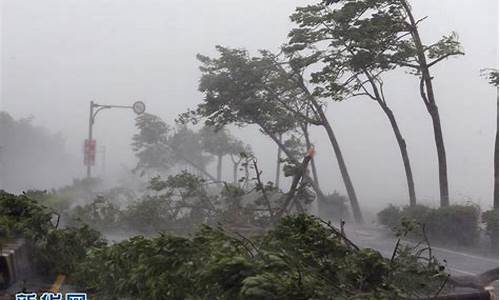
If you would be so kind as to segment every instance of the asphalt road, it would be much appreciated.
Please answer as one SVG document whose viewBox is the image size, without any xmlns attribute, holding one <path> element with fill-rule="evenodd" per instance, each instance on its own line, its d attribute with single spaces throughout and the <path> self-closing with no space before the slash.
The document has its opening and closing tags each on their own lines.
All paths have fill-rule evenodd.
<svg viewBox="0 0 500 300">
<path fill-rule="evenodd" d="M 487 257 L 444 248 L 431 245 L 434 256 L 447 267 L 448 271 L 453 275 L 476 275 L 492 269 L 498 266 L 498 257 Z M 375 249 L 383 255 L 391 258 L 397 239 L 383 230 L 376 228 L 353 228 L 345 225 L 345 233 L 347 237 L 360 247 L 371 248 Z"/>
</svg>

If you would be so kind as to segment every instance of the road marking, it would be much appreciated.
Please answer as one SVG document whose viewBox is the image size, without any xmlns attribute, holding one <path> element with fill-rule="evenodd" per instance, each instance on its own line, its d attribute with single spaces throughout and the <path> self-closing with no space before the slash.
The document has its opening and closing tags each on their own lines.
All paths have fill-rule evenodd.
<svg viewBox="0 0 500 300">
<path fill-rule="evenodd" d="M 466 275 L 477 276 L 477 274 L 470 272 L 462 270 L 447 266 L 446 268 L 453 272 L 458 273 L 464 274 Z M 385 251 L 381 250 L 383 251 L 377 251 L 379 252 L 385 256 L 386 256 L 386 258 L 392 257 L 393 252 Z"/>
<path fill-rule="evenodd" d="M 65 280 L 65 275 L 59 274 L 57 276 L 55 281 L 51 287 L 50 291 L 53 293 L 58 293 L 64 280 Z"/>
<path fill-rule="evenodd" d="M 449 249 L 432 246 L 432 249 L 435 249 L 441 251 L 463 256 L 475 259 L 491 262 L 498 264 L 498 259 L 494 259 L 480 256 L 474 255 L 469 254 L 452 250 Z"/>
<path fill-rule="evenodd" d="M 473 276 L 477 276 L 477 274 L 465 271 L 450 267 L 448 267 L 448 269 L 455 272 L 464 274 Z"/>
<path fill-rule="evenodd" d="M 432 249 L 438 250 L 444 252 L 446 252 L 457 255 L 461 255 L 465 257 L 486 261 L 492 263 L 498 264 L 498 259 L 489 258 L 461 252 L 448 249 L 434 246 L 431 245 Z M 352 230 L 355 232 L 363 236 L 372 235 L 366 231 L 360 230 Z M 404 242 L 408 244 L 413 245 L 416 243 L 411 241 L 405 240 L 401 240 Z"/>
</svg>

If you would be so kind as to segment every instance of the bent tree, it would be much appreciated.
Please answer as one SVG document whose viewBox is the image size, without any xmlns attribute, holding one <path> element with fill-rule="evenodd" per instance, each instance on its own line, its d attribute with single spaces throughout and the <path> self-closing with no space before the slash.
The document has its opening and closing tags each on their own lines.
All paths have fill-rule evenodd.
<svg viewBox="0 0 500 300">
<path fill-rule="evenodd" d="M 499 75 L 498 70 L 490 69 L 484 71 L 488 71 L 486 75 L 488 82 L 496 88 L 497 97 L 496 102 L 496 132 L 494 146 L 494 182 L 493 205 L 494 211 L 498 211 L 499 193 Z"/>
<path fill-rule="evenodd" d="M 340 145 L 338 141 L 331 122 L 326 116 L 325 110 L 326 104 L 319 96 L 308 87 L 304 78 L 305 68 L 310 62 L 315 60 L 317 56 L 316 54 L 302 60 L 280 61 L 278 57 L 266 51 L 262 51 L 260 60 L 265 66 L 267 73 L 263 80 L 262 87 L 279 106 L 307 124 L 309 124 L 323 127 L 326 132 L 334 152 L 348 197 L 350 201 L 354 219 L 359 223 L 363 222 L 362 214 L 357 197 Z"/>
<path fill-rule="evenodd" d="M 276 56 L 262 49 L 259 57 L 249 57 L 245 50 L 234 50 L 218 47 L 221 57 L 215 65 L 216 60 L 210 60 L 212 68 L 205 68 L 201 70 L 214 70 L 213 66 L 217 65 L 216 70 L 221 74 L 227 73 L 230 82 L 225 83 L 222 87 L 226 93 L 232 93 L 236 91 L 243 94 L 235 98 L 241 101 L 250 95 L 250 99 L 258 99 L 258 107 L 251 106 L 252 109 L 258 109 L 260 119 L 265 115 L 277 117 L 287 122 L 294 120 L 293 126 L 289 129 L 300 127 L 303 123 L 324 127 L 334 151 L 340 171 L 351 205 L 354 217 L 357 222 L 363 222 L 361 210 L 357 198 L 340 146 L 332 126 L 325 113 L 325 103 L 310 91 L 303 77 L 302 70 L 297 69 L 297 64 L 291 65 L 286 62 L 279 62 Z M 218 104 L 222 110 L 211 117 L 220 116 L 223 112 L 226 117 L 230 115 L 229 111 L 231 106 L 221 101 L 211 101 Z M 228 53 L 237 56 L 230 59 L 239 62 L 239 64 L 229 63 Z M 231 109 L 241 114 L 241 103 Z M 281 147 L 288 157 L 293 157 L 293 153 L 287 153 L 286 147 Z M 250 107 L 243 110 L 247 117 Z M 276 143 L 280 144 L 276 137 L 271 136 Z M 236 88 L 230 88 L 230 84 L 237 84 Z M 219 91 L 215 94 L 220 97 L 223 93 Z M 314 184 L 315 190 L 319 190 L 318 185 Z M 318 196 L 322 197 L 323 193 L 319 192 Z M 204 105 L 198 108 L 204 109 Z M 252 121 L 255 122 L 255 114 Z M 261 127 L 265 131 L 266 127 Z"/>
<path fill-rule="evenodd" d="M 360 20 L 358 15 L 366 10 L 366 6 L 352 6 L 344 5 L 332 11 L 329 6 L 320 4 L 297 9 L 291 18 L 299 27 L 292 30 L 289 34 L 290 39 L 284 50 L 295 65 L 306 62 L 319 71 L 311 72 L 312 82 L 317 85 L 315 93 L 320 96 L 341 101 L 358 96 L 364 96 L 376 102 L 388 119 L 399 147 L 406 177 L 410 207 L 416 205 L 416 195 L 412 169 L 405 141 L 393 112 L 386 101 L 382 77 L 383 73 L 392 69 L 391 65 L 385 63 L 387 39 L 394 38 L 386 29 L 392 20 L 381 14 L 376 23 L 371 20 Z M 353 8 L 360 11 L 352 11 Z"/>
<path fill-rule="evenodd" d="M 440 203 L 442 207 L 449 206 L 449 196 L 446 154 L 444 140 L 441 125 L 441 121 L 432 81 L 431 68 L 450 57 L 464 54 L 459 43 L 457 35 L 453 32 L 432 43 L 424 44 L 417 26 L 427 18 L 416 19 L 413 14 L 411 6 L 407 0 L 377 0 L 373 1 L 357 0 L 327 0 L 313 7 L 318 10 L 325 9 L 329 15 L 334 16 L 339 14 L 343 17 L 353 19 L 356 30 L 366 36 L 374 36 L 368 43 L 376 41 L 377 51 L 363 52 L 360 58 L 370 60 L 375 64 L 380 63 L 383 67 L 394 68 L 409 68 L 411 73 L 419 78 L 419 90 L 420 96 L 431 118 L 437 155 L 440 193 Z M 314 17 L 308 19 L 314 20 Z"/>
<path fill-rule="evenodd" d="M 258 60 L 248 57 L 246 50 L 236 49 L 231 49 L 218 46 L 216 47 L 220 57 L 214 58 L 201 55 L 196 56 L 201 63 L 200 69 L 202 73 L 199 89 L 204 95 L 204 101 L 194 110 L 181 115 L 181 119 L 188 120 L 196 120 L 198 116 L 206 119 L 205 124 L 217 128 L 221 128 L 229 124 L 240 126 L 255 125 L 278 146 L 292 164 L 301 165 L 295 153 L 278 136 L 299 128 L 299 119 L 293 114 L 279 106 L 262 88 L 262 79 L 267 69 L 262 67 L 262 63 Z M 315 184 L 314 189 L 319 196 L 323 194 Z"/>
</svg>

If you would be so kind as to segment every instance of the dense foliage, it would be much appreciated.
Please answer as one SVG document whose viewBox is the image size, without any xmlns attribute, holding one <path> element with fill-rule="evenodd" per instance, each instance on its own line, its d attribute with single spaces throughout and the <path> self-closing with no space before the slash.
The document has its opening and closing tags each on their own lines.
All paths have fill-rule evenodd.
<svg viewBox="0 0 500 300">
<path fill-rule="evenodd" d="M 169 176 L 165 179 L 158 177 L 152 178 L 146 191 L 141 197 L 132 199 L 125 204 L 119 205 L 114 194 L 107 192 L 101 194 L 89 203 L 80 205 L 64 211 L 63 215 L 66 222 L 71 225 L 86 224 L 94 229 L 107 233 L 127 233 L 148 235 L 163 231 L 180 234 L 185 234 L 193 231 L 201 224 L 209 224 L 214 225 L 220 222 L 241 228 L 266 227 L 271 224 L 271 215 L 281 207 L 284 194 L 271 184 L 258 183 L 255 178 L 248 178 L 245 185 L 226 184 L 222 185 L 210 183 L 198 176 L 186 172 L 182 172 L 176 175 Z M 311 202 L 311 195 L 306 187 L 297 193 L 296 198 L 305 208 Z M 250 169 L 256 168 L 250 165 Z"/>
<path fill-rule="evenodd" d="M 51 276 L 57 273 L 62 273 L 67 274 L 72 273 L 78 263 L 85 259 L 87 250 L 93 247 L 103 246 L 104 242 L 101 237 L 100 233 L 85 226 L 79 227 L 72 227 L 61 229 L 57 228 L 58 220 L 57 215 L 50 209 L 40 204 L 36 201 L 23 194 L 18 196 L 0 191 L 0 247 L 1 245 L 1 240 L 7 238 L 24 238 L 30 251 L 30 257 L 35 267 L 36 271 L 42 274 Z"/>
<path fill-rule="evenodd" d="M 494 250 L 498 251 L 499 240 L 499 219 L 498 210 L 494 210 L 484 211 L 481 217 L 482 223 L 486 224 L 485 225 L 486 234 L 490 237 L 491 241 L 491 245 Z"/>
<path fill-rule="evenodd" d="M 206 219 L 200 219 L 198 229 L 192 235 L 156 234 L 148 238 L 140 235 L 116 244 L 107 245 L 99 233 L 85 225 L 80 227 L 57 228 L 57 214 L 24 194 L 18 196 L 2 192 L 0 196 L 1 220 L 0 225 L 1 237 L 23 237 L 27 239 L 32 255 L 32 261 L 38 272 L 47 275 L 62 273 L 70 275 L 71 280 L 90 292 L 98 299 L 351 299 L 404 299 L 422 292 L 427 293 L 439 286 L 443 275 L 441 267 L 431 258 L 422 261 L 422 256 L 415 256 L 415 249 L 399 247 L 391 260 L 385 259 L 376 251 L 369 249 L 361 250 L 344 238 L 331 225 L 311 216 L 301 214 L 286 217 L 265 233 L 261 233 L 257 230 L 247 231 L 245 235 L 222 227 Z M 185 188 L 188 195 L 201 193 L 199 179 L 186 173 L 164 180 L 157 179 L 151 183 L 156 190 L 166 193 L 172 188 Z M 237 190 L 226 189 L 221 199 L 237 199 L 240 195 Z M 220 220 L 226 223 L 235 212 L 228 209 L 221 216 L 226 217 Z M 246 218 L 241 212 L 237 219 Z M 213 223 L 211 227 L 200 223 Z"/>
<path fill-rule="evenodd" d="M 305 215 L 297 215 L 284 218 L 276 227 L 265 234 L 247 238 L 217 227 L 204 226 L 191 237 L 185 237 L 163 234 L 150 238 L 137 236 L 123 242 L 94 250 L 80 267 L 77 277 L 81 285 L 86 287 L 95 294 L 96 299 L 382 299 L 403 299 L 439 285 L 441 273 L 440 266 L 431 261 L 427 264 L 418 263 L 416 256 L 409 255 L 409 249 L 400 249 L 397 256 L 391 261 L 382 257 L 378 252 L 370 249 L 359 250 L 344 243 L 335 230 L 322 224 L 318 219 Z"/>
<path fill-rule="evenodd" d="M 379 223 L 388 227 L 393 228 L 402 222 L 402 220 L 414 220 L 422 226 L 425 226 L 425 230 L 430 240 L 442 242 L 447 244 L 471 246 L 477 243 L 479 235 L 479 208 L 474 205 L 454 205 L 447 207 L 435 209 L 420 205 L 413 207 L 405 207 L 401 208 L 392 205 L 379 212 L 378 217 Z"/>
</svg>

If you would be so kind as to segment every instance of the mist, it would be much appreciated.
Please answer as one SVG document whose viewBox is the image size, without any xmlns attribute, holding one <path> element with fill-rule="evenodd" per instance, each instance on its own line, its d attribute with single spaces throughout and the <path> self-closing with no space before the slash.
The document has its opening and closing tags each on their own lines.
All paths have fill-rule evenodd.
<svg viewBox="0 0 500 300">
<path fill-rule="evenodd" d="M 159 116 L 169 124 L 173 124 L 178 115 L 201 102 L 204 96 L 197 90 L 200 73 L 196 54 L 215 55 L 215 45 L 247 49 L 254 55 L 259 48 L 278 52 L 292 26 L 289 17 L 296 7 L 307 5 L 310 1 L 262 1 L 258 2 L 214 1 L 69 1 L 65 0 L 29 1 L 2 0 L 1 30 L 1 109 L 17 119 L 33 116 L 33 123 L 65 138 L 65 150 L 75 163 L 64 165 L 67 169 L 54 172 L 47 168 L 42 177 L 53 180 L 24 180 L 0 188 L 18 190 L 62 186 L 85 176 L 82 147 L 88 128 L 89 100 L 102 104 L 130 105 L 139 99 L 146 104 L 148 112 Z M 425 41 L 432 41 L 452 31 L 457 33 L 466 55 L 450 59 L 433 69 L 436 97 L 440 112 L 447 155 L 451 203 L 475 202 L 485 209 L 490 209 L 493 190 L 493 152 L 496 116 L 496 91 L 479 75 L 482 68 L 498 68 L 498 1 L 434 1 L 414 1 L 415 16 L 429 16 L 420 28 Z M 407 188 L 399 152 L 388 122 L 375 103 L 363 98 L 356 98 L 328 105 L 327 115 L 335 129 L 361 205 L 366 210 L 392 203 L 407 204 Z M 418 94 L 418 82 L 410 75 L 398 70 L 387 75 L 385 88 L 388 101 L 397 117 L 410 154 L 418 201 L 435 206 L 439 198 L 436 155 L 430 119 Z M 100 112 L 93 127 L 99 150 L 105 153 L 105 163 L 99 153 L 94 173 L 114 185 L 121 173 L 134 168 L 137 162 L 130 145 L 136 131 L 133 111 L 112 109 Z M 321 128 L 311 127 L 310 133 L 317 152 L 316 157 L 321 187 L 327 192 L 337 191 L 346 194 L 341 176 L 326 135 Z M 277 147 L 253 125 L 243 128 L 230 127 L 231 134 L 253 147 L 265 180 L 274 180 Z M 231 180 L 231 162 L 227 158 L 224 162 L 224 180 Z M 215 173 L 215 163 L 208 168 Z"/>
</svg>

